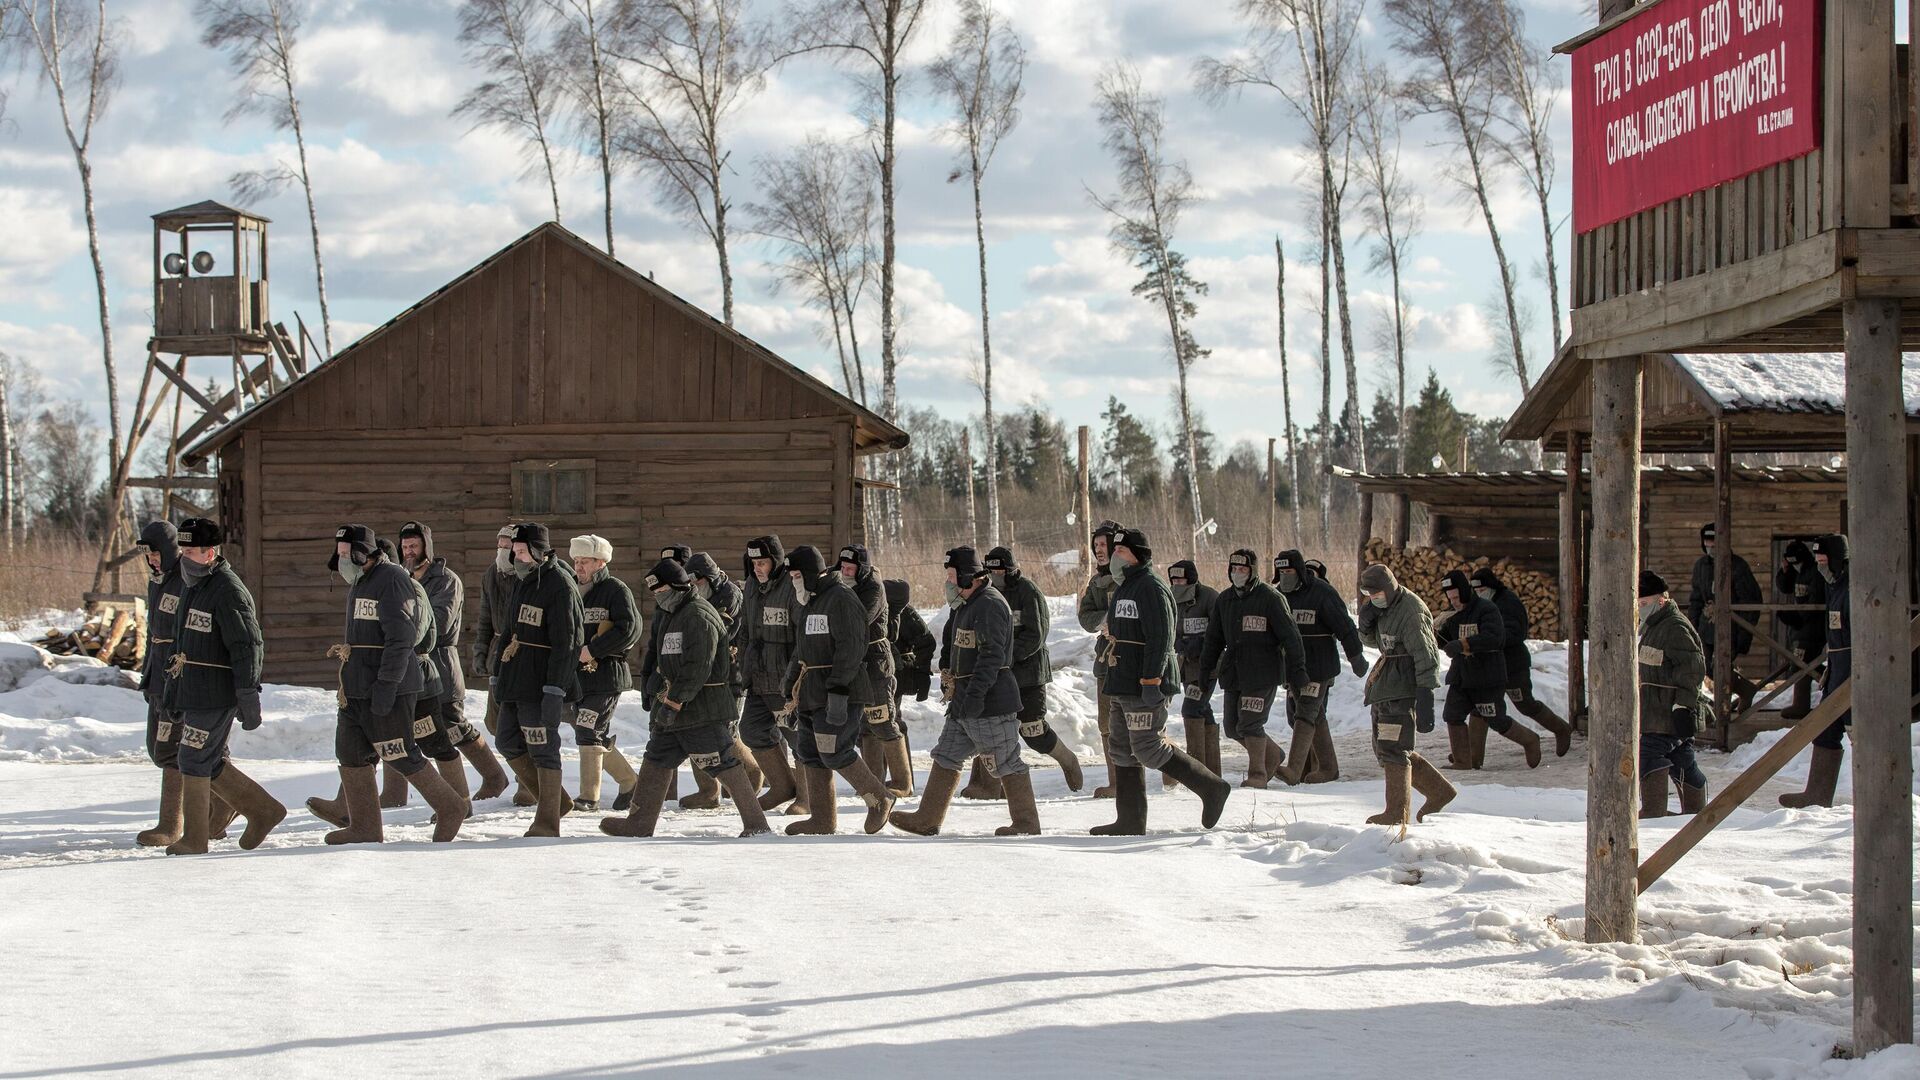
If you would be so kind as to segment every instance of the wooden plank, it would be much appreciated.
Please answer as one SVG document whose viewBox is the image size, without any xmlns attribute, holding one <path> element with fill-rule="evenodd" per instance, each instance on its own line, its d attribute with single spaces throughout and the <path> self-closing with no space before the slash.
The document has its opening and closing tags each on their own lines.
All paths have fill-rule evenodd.
<svg viewBox="0 0 1920 1080">
<path fill-rule="evenodd" d="M 1640 541 L 1639 429 L 1642 357 L 1596 359 L 1592 366 L 1594 423 L 1593 500 L 1595 544 L 1609 555 L 1593 564 L 1590 609 L 1592 624 L 1590 686 L 1588 834 L 1585 937 L 1590 942 L 1637 941 L 1636 889 L 1638 784 L 1637 765 L 1639 686 L 1635 630 Z"/>
<path fill-rule="evenodd" d="M 1841 98 L 1841 213 L 1835 223 L 1849 227 L 1880 228 L 1891 223 L 1892 132 L 1895 125 L 1893 75 L 1895 65 L 1892 3 L 1888 0 L 1829 5 L 1829 12 L 1839 11 L 1841 35 L 1826 44 L 1827 96 Z"/>
<path fill-rule="evenodd" d="M 1826 278 L 1840 269 L 1840 242 L 1838 233 L 1828 233 L 1740 264 L 1680 282 L 1659 291 L 1619 297 L 1581 309 L 1573 314 L 1574 343 L 1580 345 L 1650 327 L 1656 327 L 1732 309 L 1759 297 Z"/>
</svg>

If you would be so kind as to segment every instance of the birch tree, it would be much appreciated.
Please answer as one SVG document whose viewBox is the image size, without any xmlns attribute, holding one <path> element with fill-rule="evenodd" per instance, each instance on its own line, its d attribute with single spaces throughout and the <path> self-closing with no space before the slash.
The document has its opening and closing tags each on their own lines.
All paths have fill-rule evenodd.
<svg viewBox="0 0 1920 1080">
<path fill-rule="evenodd" d="M 1548 289 L 1554 355 L 1558 354 L 1563 337 L 1561 305 L 1557 264 L 1557 227 L 1550 206 L 1557 175 L 1553 139 L 1554 105 L 1564 85 L 1560 69 L 1547 52 L 1527 38 L 1524 14 L 1513 0 L 1490 0 L 1486 9 L 1490 24 L 1486 40 L 1493 53 L 1497 107 L 1494 115 L 1506 131 L 1494 144 L 1502 158 L 1521 176 L 1538 207 L 1544 244 L 1544 272 Z"/>
<path fill-rule="evenodd" d="M 1289 365 L 1288 361 L 1286 297 L 1285 290 L 1286 271 L 1284 251 L 1281 239 L 1276 233 L 1275 240 L 1277 275 L 1276 287 L 1278 338 L 1283 407 L 1283 421 L 1288 449 L 1287 454 L 1292 496 L 1290 501 L 1294 541 L 1299 545 L 1302 534 L 1302 518 L 1300 505 L 1303 495 L 1297 445 L 1298 437 L 1292 415 Z"/>
<path fill-rule="evenodd" d="M 1323 304 L 1329 318 L 1337 311 L 1346 385 L 1345 418 L 1352 442 L 1354 467 L 1365 469 L 1364 426 L 1346 270 L 1343 224 L 1350 138 L 1352 64 L 1358 59 L 1357 42 L 1365 0 L 1237 0 L 1238 12 L 1247 29 L 1247 47 L 1227 59 L 1204 58 L 1195 66 L 1196 82 L 1203 96 L 1217 102 L 1251 87 L 1275 91 L 1304 122 L 1317 173 L 1323 256 L 1332 259 L 1332 294 L 1323 281 Z"/>
<path fill-rule="evenodd" d="M 615 54 L 628 66 L 634 122 L 622 131 L 618 148 L 655 177 L 666 205 L 703 233 L 715 248 L 722 289 L 723 321 L 733 326 L 734 286 L 729 254 L 728 201 L 724 191 L 730 156 L 723 128 L 728 116 L 762 84 L 772 56 L 766 36 L 742 20 L 742 0 L 630 0 L 621 7 Z"/>
<path fill-rule="evenodd" d="M 112 331 L 109 294 L 100 242 L 91 154 L 95 130 L 119 81 L 119 25 L 108 16 L 105 0 L 88 5 L 80 0 L 0 0 L 0 53 L 34 71 L 55 105 L 77 170 L 95 288 L 109 416 L 109 472 L 116 468 L 123 454 L 116 363 Z"/>
<path fill-rule="evenodd" d="M 990 327 L 988 276 L 982 193 L 984 175 L 1001 141 L 1018 122 L 1026 57 L 1019 38 L 986 0 L 962 0 L 960 25 L 948 52 L 933 65 L 932 79 L 955 112 L 948 132 L 963 148 L 948 182 L 965 177 L 971 185 L 978 260 L 981 339 L 980 384 L 982 393 L 989 545 L 1000 545 L 999 442 L 993 400 L 993 360 Z"/>
<path fill-rule="evenodd" d="M 543 0 L 554 29 L 552 43 L 562 93 L 570 105 L 576 134 L 588 142 L 602 181 L 605 240 L 608 255 L 615 256 L 613 178 L 616 171 L 614 141 L 626 118 L 628 96 L 610 50 L 614 26 L 608 0 Z"/>
<path fill-rule="evenodd" d="M 1185 478 L 1195 537 L 1199 536 L 1206 520 L 1199 490 L 1194 415 L 1188 387 L 1190 367 L 1208 353 L 1197 346 L 1188 325 L 1197 312 L 1194 298 L 1207 292 L 1207 286 L 1190 275 L 1184 256 L 1172 247 L 1181 214 L 1196 199 L 1191 176 L 1184 162 L 1170 159 L 1164 145 L 1164 101 L 1143 91 L 1138 71 L 1122 61 L 1105 68 L 1096 83 L 1096 109 L 1105 147 L 1117 168 L 1118 191 L 1107 196 L 1090 193 L 1095 203 L 1111 218 L 1110 235 L 1114 247 L 1147 274 L 1131 291 L 1158 304 L 1166 320 L 1177 381 L 1177 401 L 1186 461 Z"/>
<path fill-rule="evenodd" d="M 765 201 L 746 207 L 751 230 L 772 242 L 779 254 L 777 285 L 796 290 L 808 303 L 827 313 L 847 395 L 867 406 L 869 398 L 858 333 L 859 304 L 872 280 L 874 185 L 865 162 L 846 146 L 812 134 L 787 156 L 760 162 L 758 173 Z"/>
<path fill-rule="evenodd" d="M 241 83 L 239 96 L 226 115 L 229 121 L 248 114 L 265 115 L 276 129 L 294 135 L 296 162 L 277 162 L 271 169 L 235 173 L 230 182 L 239 201 L 252 202 L 266 198 L 297 182 L 304 194 L 309 222 L 323 343 L 329 357 L 334 352 L 320 229 L 301 111 L 296 51 L 305 13 L 301 0 L 198 0 L 196 11 L 204 45 L 226 53 Z"/>
<path fill-rule="evenodd" d="M 1422 203 L 1419 194 L 1401 170 L 1400 161 L 1402 136 L 1398 101 L 1393 97 L 1391 75 L 1383 66 L 1363 65 L 1357 84 L 1356 113 L 1357 170 L 1363 195 L 1362 218 L 1376 243 L 1370 259 L 1370 270 L 1388 273 L 1392 309 L 1387 327 L 1394 361 L 1396 413 L 1400 435 L 1395 444 L 1395 472 L 1406 472 L 1407 405 L 1406 400 L 1407 307 L 1403 290 L 1403 271 L 1410 243 L 1421 227 Z"/>
<path fill-rule="evenodd" d="M 557 186 L 558 154 L 552 135 L 559 95 L 559 77 L 552 54 L 542 42 L 542 11 L 536 0 L 466 0 L 460 11 L 460 40 L 468 61 L 482 73 L 484 81 L 470 90 L 453 112 L 472 119 L 475 125 L 496 128 L 520 138 L 531 160 L 527 172 L 537 167 L 548 184 L 554 222 L 563 220 Z"/>
<path fill-rule="evenodd" d="M 1490 128 L 1499 79 L 1487 39 L 1488 21 L 1483 7 L 1494 0 L 1383 0 L 1383 11 L 1408 70 L 1400 91 L 1412 112 L 1440 119 L 1447 144 L 1457 152 L 1456 165 L 1448 170 L 1451 178 L 1477 207 L 1495 255 L 1506 322 L 1507 357 L 1504 363 L 1526 393 L 1531 381 L 1514 272 L 1491 208 L 1490 191 L 1501 156 Z"/>
</svg>

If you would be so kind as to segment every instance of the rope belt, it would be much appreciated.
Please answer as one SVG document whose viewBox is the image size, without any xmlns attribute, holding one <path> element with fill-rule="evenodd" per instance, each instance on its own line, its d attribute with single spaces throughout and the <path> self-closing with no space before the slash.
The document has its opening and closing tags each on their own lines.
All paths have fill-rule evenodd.
<svg viewBox="0 0 1920 1080">
<path fill-rule="evenodd" d="M 325 657 L 341 661 L 337 670 L 337 682 L 336 699 L 339 706 L 344 707 L 347 703 L 347 696 L 344 690 L 344 670 L 353 649 L 366 649 L 383 650 L 385 645 L 357 644 L 352 645 L 337 643 L 328 647 Z"/>
<path fill-rule="evenodd" d="M 517 654 L 521 647 L 533 647 L 551 650 L 551 645 L 531 642 L 522 642 L 517 635 L 512 636 L 507 646 L 502 650 L 501 659 L 503 663 L 512 660 Z"/>
<path fill-rule="evenodd" d="M 602 621 L 597 625 L 593 640 L 609 632 L 613 629 L 612 621 Z M 596 673 L 599 666 L 598 658 L 591 658 L 582 665 L 582 670 L 588 673 Z"/>
<path fill-rule="evenodd" d="M 174 644 L 176 639 L 168 638 L 149 638 L 149 645 L 162 644 Z"/>
<path fill-rule="evenodd" d="M 796 680 L 791 694 L 788 700 L 784 714 L 790 717 L 797 714 L 800 691 L 809 672 L 815 670 L 830 668 L 831 664 L 807 664 L 803 662 L 799 662 L 800 672 Z"/>
<path fill-rule="evenodd" d="M 188 659 L 185 654 L 176 652 L 170 659 L 165 670 L 169 677 L 178 677 L 183 674 L 185 666 L 189 665 L 210 668 L 231 670 L 231 665 L 197 661 Z"/>
</svg>

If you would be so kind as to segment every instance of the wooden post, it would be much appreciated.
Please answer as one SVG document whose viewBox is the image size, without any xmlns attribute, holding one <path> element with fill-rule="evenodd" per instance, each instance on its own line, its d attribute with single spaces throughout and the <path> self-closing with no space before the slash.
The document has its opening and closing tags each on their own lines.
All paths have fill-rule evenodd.
<svg viewBox="0 0 1920 1080">
<path fill-rule="evenodd" d="M 1589 715 L 1588 837 L 1585 938 L 1589 942 L 1636 942 L 1639 690 L 1636 605 L 1640 550 L 1641 356 L 1596 359 L 1592 362 L 1593 468 L 1593 511 L 1596 548 L 1608 554 L 1593 563 L 1591 596 L 1592 640 L 1590 679 L 1593 703 Z"/>
<path fill-rule="evenodd" d="M 964 461 L 964 470 L 966 493 L 966 511 L 967 533 L 971 545 L 978 548 L 978 538 L 973 471 L 973 460 L 971 455 L 969 431 L 963 427 L 960 435 L 961 451 Z"/>
<path fill-rule="evenodd" d="M 1277 488 L 1276 439 L 1271 437 L 1267 441 L 1267 464 L 1268 498 L 1267 512 L 1268 538 L 1267 553 L 1270 557 L 1278 553 L 1277 522 Z"/>
<path fill-rule="evenodd" d="M 1710 615 L 1713 623 L 1715 640 L 1711 673 L 1714 684 L 1714 703 L 1719 725 L 1718 736 L 1722 747 L 1730 746 L 1732 687 L 1734 665 L 1732 596 L 1733 536 L 1731 532 L 1731 487 L 1733 480 L 1730 443 L 1727 424 L 1720 420 L 1714 426 L 1715 557 L 1713 567 L 1714 602 Z"/>
<path fill-rule="evenodd" d="M 1084 538 L 1089 536 L 1095 524 L 1091 520 L 1090 475 L 1090 429 L 1082 424 L 1077 430 L 1078 454 L 1077 480 L 1079 534 Z M 1089 544 L 1083 540 L 1079 546 L 1081 554 L 1081 565 L 1084 573 L 1090 575 L 1093 569 Z"/>
<path fill-rule="evenodd" d="M 1566 490 L 1561 494 L 1559 512 L 1559 549 L 1562 625 L 1567 637 L 1568 657 L 1567 720 L 1584 726 L 1585 691 L 1584 630 L 1581 603 L 1583 562 L 1582 454 L 1581 437 L 1576 431 L 1567 434 L 1566 468 L 1567 472 Z"/>
<path fill-rule="evenodd" d="M 1458 465 L 1458 471 L 1464 473 L 1469 471 L 1469 435 L 1463 432 L 1460 438 L 1460 443 Z"/>
<path fill-rule="evenodd" d="M 1363 488 L 1359 488 L 1359 524 L 1357 542 L 1357 559 L 1356 576 L 1365 569 L 1368 563 L 1367 548 L 1371 538 L 1374 519 L 1374 496 Z"/>
<path fill-rule="evenodd" d="M 1907 639 L 1909 533 L 1906 492 L 1907 463 L 1902 385 L 1901 308 L 1899 300 L 1865 299 L 1844 302 L 1849 531 L 1853 539 L 1848 585 L 1852 627 L 1854 829 L 1854 1053 L 1858 1056 L 1913 1039 L 1913 855 L 1910 681 Z"/>
<path fill-rule="evenodd" d="M 1411 531 L 1411 497 L 1405 491 L 1395 495 L 1394 503 L 1395 509 L 1393 543 L 1396 550 L 1404 553 L 1409 546 Z"/>
</svg>

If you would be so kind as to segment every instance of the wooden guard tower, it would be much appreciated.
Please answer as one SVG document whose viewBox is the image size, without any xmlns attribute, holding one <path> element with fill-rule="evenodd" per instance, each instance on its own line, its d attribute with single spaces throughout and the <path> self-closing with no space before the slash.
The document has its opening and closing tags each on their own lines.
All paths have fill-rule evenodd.
<svg viewBox="0 0 1920 1080">
<path fill-rule="evenodd" d="M 182 460 L 182 450 L 207 432 L 302 377 L 323 358 L 296 314 L 298 338 L 270 317 L 267 218 L 210 200 L 153 215 L 154 330 L 123 455 L 114 465 L 112 520 L 87 603 L 130 603 L 135 597 L 118 589 L 118 570 L 138 557 L 134 524 L 125 518 L 126 494 L 132 488 L 159 489 L 168 520 L 218 515 L 218 482 L 213 476 L 189 470 Z M 158 421 L 166 441 L 163 453 L 142 458 L 139 451 Z"/>
<path fill-rule="evenodd" d="M 1854 1053 L 1913 1040 L 1911 755 L 1908 440 L 1902 389 L 1902 343 L 1920 339 L 1920 126 L 1915 121 L 1915 69 L 1906 44 L 1896 44 L 1894 0 L 1772 0 L 1732 5 L 1703 0 L 1600 0 L 1598 28 L 1555 49 L 1574 55 L 1575 189 L 1571 360 L 1591 372 L 1591 433 L 1568 446 L 1570 472 L 1590 453 L 1593 511 L 1589 685 L 1591 706 L 1587 940 L 1636 940 L 1638 674 L 1634 609 L 1641 562 L 1642 357 L 1653 352 L 1844 350 L 1852 649 L 1850 762 L 1854 778 Z M 1910 41 L 1920 29 L 1920 5 L 1910 5 Z"/>
</svg>

